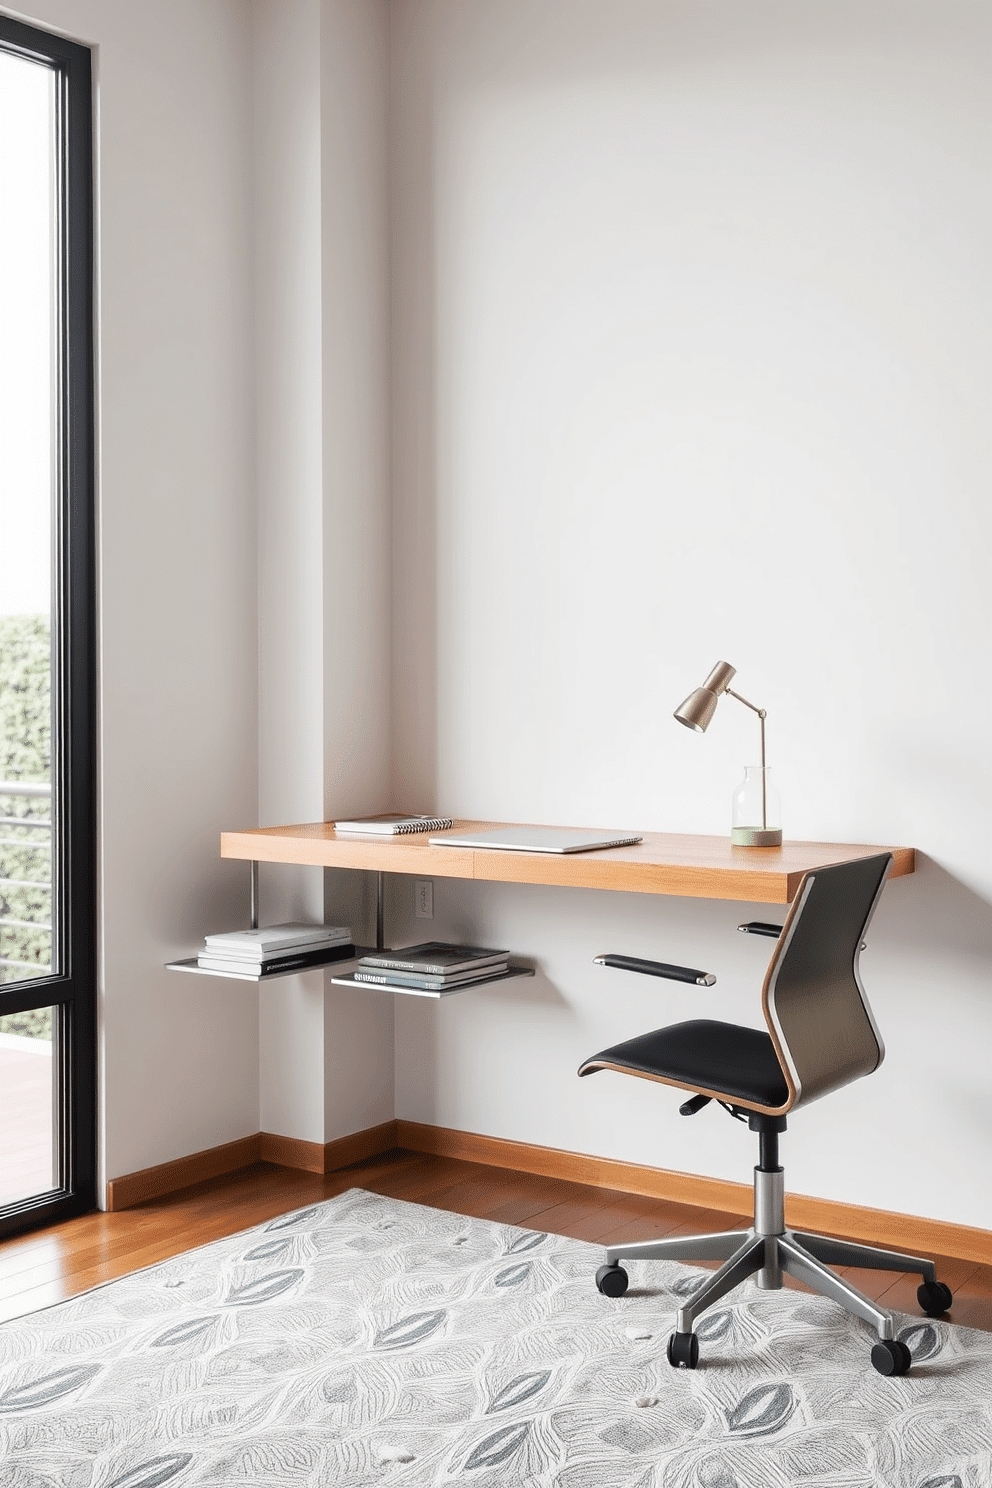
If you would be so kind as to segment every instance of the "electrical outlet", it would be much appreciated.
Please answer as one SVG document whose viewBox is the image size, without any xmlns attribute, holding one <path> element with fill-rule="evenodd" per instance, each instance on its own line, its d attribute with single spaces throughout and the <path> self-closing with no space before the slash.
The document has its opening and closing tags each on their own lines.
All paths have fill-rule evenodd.
<svg viewBox="0 0 992 1488">
<path fill-rule="evenodd" d="M 417 880 L 415 897 L 416 911 L 416 917 L 433 919 L 433 880 Z"/>
</svg>

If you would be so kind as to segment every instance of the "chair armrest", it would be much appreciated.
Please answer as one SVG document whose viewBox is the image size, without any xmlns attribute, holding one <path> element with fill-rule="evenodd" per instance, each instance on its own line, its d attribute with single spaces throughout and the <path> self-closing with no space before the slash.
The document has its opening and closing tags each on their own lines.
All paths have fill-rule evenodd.
<svg viewBox="0 0 992 1488">
<path fill-rule="evenodd" d="M 772 923 L 754 921 L 741 924 L 737 927 L 741 932 L 776 938 L 780 935 L 783 927 Z M 867 948 L 865 942 L 861 942 L 860 947 L 862 951 Z"/>
<path fill-rule="evenodd" d="M 714 975 L 695 969 L 656 961 L 615 954 L 601 954 L 594 958 L 594 963 L 624 970 L 665 978 L 707 987 L 714 985 L 717 979 Z"/>
</svg>

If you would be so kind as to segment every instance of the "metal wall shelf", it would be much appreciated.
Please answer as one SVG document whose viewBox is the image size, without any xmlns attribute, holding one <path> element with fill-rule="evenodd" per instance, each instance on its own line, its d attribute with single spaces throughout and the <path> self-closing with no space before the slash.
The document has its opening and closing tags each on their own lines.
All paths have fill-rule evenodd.
<svg viewBox="0 0 992 1488">
<path fill-rule="evenodd" d="M 274 980 L 284 976 L 300 975 L 332 966 L 336 968 L 356 962 L 373 951 L 371 947 L 354 947 L 347 956 L 287 970 L 264 970 L 259 974 L 210 970 L 199 966 L 195 956 L 166 963 L 165 969 L 174 972 L 255 983 Z M 439 1000 L 495 982 L 536 975 L 533 967 L 510 966 L 508 970 L 497 975 L 454 986 L 442 991 L 432 991 L 391 983 L 376 983 L 357 980 L 353 972 L 333 976 L 331 980 L 334 985 L 356 987 L 362 990 L 384 991 Z"/>
<path fill-rule="evenodd" d="M 384 944 L 384 873 L 376 871 L 376 947 L 350 946 L 347 955 L 328 954 L 328 959 L 303 967 L 265 969 L 258 973 L 209 970 L 198 965 L 198 956 L 179 959 L 165 964 L 165 969 L 174 972 L 257 983 L 333 966 L 338 969 L 375 952 L 381 954 L 386 948 Z M 352 972 L 331 977 L 331 984 L 369 990 L 378 990 L 439 1000 L 499 981 L 535 975 L 535 968 L 511 964 L 507 971 L 439 991 L 421 989 L 396 983 L 376 983 L 357 980 Z M 250 929 L 257 929 L 259 921 L 259 859 L 250 860 Z"/>
<path fill-rule="evenodd" d="M 164 964 L 167 970 L 189 974 L 238 980 L 248 982 L 270 981 L 284 976 L 301 975 L 311 971 L 321 971 L 330 966 L 338 967 L 358 960 L 365 955 L 372 953 L 372 948 L 351 946 L 345 956 L 335 956 L 303 967 L 297 966 L 284 970 L 279 968 L 265 969 L 260 973 L 224 972 L 200 967 L 196 956 Z"/>
</svg>

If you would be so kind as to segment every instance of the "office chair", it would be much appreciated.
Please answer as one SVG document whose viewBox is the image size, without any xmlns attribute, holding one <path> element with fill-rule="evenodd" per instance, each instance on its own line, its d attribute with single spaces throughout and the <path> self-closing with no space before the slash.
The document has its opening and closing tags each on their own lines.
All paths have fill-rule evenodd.
<svg viewBox="0 0 992 1488">
<path fill-rule="evenodd" d="M 754 1171 L 754 1221 L 750 1229 L 609 1247 L 595 1280 L 602 1294 L 623 1296 L 629 1282 L 620 1260 L 718 1260 L 724 1263 L 681 1305 L 667 1351 L 672 1366 L 693 1369 L 699 1360 L 695 1321 L 705 1310 L 755 1272 L 760 1289 L 780 1290 L 786 1272 L 875 1327 L 879 1338 L 870 1361 L 882 1375 L 904 1375 L 912 1362 L 909 1348 L 895 1336 L 893 1317 L 828 1268 L 833 1263 L 920 1274 L 919 1304 L 929 1317 L 945 1313 L 953 1301 L 950 1289 L 937 1280 L 933 1262 L 860 1244 L 787 1229 L 784 1220 L 784 1171 L 778 1160 L 778 1137 L 786 1128 L 786 1114 L 878 1069 L 884 1051 L 858 973 L 859 952 L 892 858 L 888 853 L 811 871 L 803 878 L 783 927 L 753 923 L 740 929 L 778 936 L 764 982 L 762 1004 L 767 1032 L 723 1022 L 695 1020 L 661 1028 L 606 1049 L 580 1065 L 580 1077 L 608 1069 L 696 1092 L 679 1110 L 690 1116 L 714 1099 L 759 1134 L 759 1162 Z M 620 956 L 601 956 L 599 963 L 711 986 L 713 977 L 685 968 Z"/>
</svg>

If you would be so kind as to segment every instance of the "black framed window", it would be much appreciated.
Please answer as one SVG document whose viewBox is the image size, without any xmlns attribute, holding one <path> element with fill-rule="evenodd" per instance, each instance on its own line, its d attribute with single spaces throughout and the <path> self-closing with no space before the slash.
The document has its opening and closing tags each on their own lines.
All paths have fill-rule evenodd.
<svg viewBox="0 0 992 1488">
<path fill-rule="evenodd" d="M 94 1208 L 96 1193 L 96 771 L 92 103 L 91 58 L 88 48 L 0 16 L 0 1237 Z"/>
</svg>

